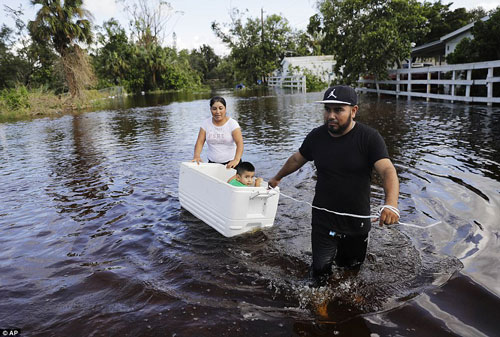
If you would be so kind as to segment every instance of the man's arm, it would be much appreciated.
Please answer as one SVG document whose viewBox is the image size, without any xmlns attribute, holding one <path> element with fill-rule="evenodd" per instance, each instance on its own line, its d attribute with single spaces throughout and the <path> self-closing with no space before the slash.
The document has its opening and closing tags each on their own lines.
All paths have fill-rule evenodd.
<svg viewBox="0 0 500 337">
<path fill-rule="evenodd" d="M 304 165 L 307 161 L 307 159 L 303 157 L 299 151 L 296 151 L 293 155 L 289 157 L 287 161 L 275 176 L 269 180 L 268 185 L 274 188 L 280 183 L 281 179 L 290 174 L 294 172 Z"/>
<path fill-rule="evenodd" d="M 399 186 L 399 182 L 396 170 L 394 166 L 390 160 L 386 158 L 377 161 L 374 166 L 376 171 L 382 178 L 383 182 L 383 186 L 385 194 L 385 205 L 389 205 L 398 208 Z M 388 224 L 393 224 L 398 222 L 399 218 L 397 214 L 393 212 L 388 209 L 383 209 L 379 219 L 379 225 Z"/>
</svg>

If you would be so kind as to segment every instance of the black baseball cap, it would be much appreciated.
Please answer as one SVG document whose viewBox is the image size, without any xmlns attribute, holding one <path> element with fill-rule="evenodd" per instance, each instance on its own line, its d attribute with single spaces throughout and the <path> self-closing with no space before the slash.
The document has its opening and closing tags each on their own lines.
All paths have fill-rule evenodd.
<svg viewBox="0 0 500 337">
<path fill-rule="evenodd" d="M 352 106 L 357 105 L 357 94 L 354 88 L 347 86 L 342 85 L 338 85 L 329 88 L 325 91 L 324 96 L 322 101 L 316 101 L 316 103 L 320 103 L 327 104 L 329 103 L 334 104 L 343 104 Z"/>
</svg>

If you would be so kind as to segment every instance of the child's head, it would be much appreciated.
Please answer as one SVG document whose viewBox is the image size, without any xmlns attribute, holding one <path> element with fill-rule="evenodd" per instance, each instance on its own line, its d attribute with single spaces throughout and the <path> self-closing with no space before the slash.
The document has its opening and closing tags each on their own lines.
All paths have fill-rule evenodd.
<svg viewBox="0 0 500 337">
<path fill-rule="evenodd" d="M 255 167 L 249 162 L 242 162 L 237 165 L 236 170 L 237 170 L 236 179 L 240 182 L 248 186 L 252 186 L 253 180 L 255 173 Z"/>
</svg>

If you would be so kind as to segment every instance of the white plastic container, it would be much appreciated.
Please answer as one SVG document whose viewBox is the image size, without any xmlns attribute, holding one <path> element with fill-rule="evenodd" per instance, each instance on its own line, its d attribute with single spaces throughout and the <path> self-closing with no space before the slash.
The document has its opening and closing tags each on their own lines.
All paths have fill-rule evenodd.
<svg viewBox="0 0 500 337">
<path fill-rule="evenodd" d="M 226 237 L 230 237 L 254 230 L 273 226 L 279 198 L 279 187 L 268 191 L 266 181 L 259 187 L 239 187 L 228 184 L 227 180 L 237 172 L 233 169 L 228 169 L 222 164 L 182 162 L 180 167 L 179 182 L 179 196 L 181 207 L 187 210 Z"/>
</svg>

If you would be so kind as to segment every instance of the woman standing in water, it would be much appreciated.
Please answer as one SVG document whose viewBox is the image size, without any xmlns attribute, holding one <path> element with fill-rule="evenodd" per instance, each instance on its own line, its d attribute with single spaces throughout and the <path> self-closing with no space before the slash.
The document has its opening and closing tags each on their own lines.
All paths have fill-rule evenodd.
<svg viewBox="0 0 500 337">
<path fill-rule="evenodd" d="M 195 146 L 192 162 L 202 162 L 200 155 L 206 140 L 208 147 L 207 157 L 209 162 L 225 164 L 227 168 L 235 168 L 241 160 L 244 145 L 240 127 L 237 121 L 226 115 L 226 102 L 224 98 L 217 96 L 210 99 L 210 108 L 212 116 L 202 122 Z"/>
</svg>

